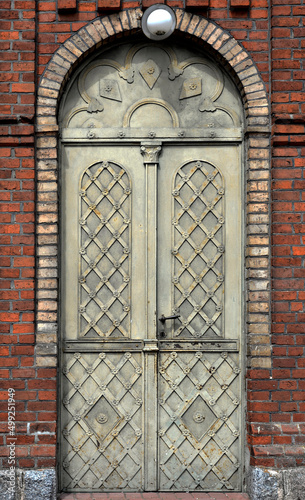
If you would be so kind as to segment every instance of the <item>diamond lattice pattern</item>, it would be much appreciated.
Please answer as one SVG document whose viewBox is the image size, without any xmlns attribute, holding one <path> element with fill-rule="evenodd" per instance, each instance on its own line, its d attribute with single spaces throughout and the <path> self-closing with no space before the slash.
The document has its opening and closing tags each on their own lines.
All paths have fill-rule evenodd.
<svg viewBox="0 0 305 500">
<path fill-rule="evenodd" d="M 132 354 L 128 353 L 67 354 L 64 368 L 62 425 L 63 431 L 62 455 L 63 459 L 63 482 L 65 490 L 70 491 L 86 490 L 141 489 L 143 484 L 142 463 L 143 458 L 142 413 L 142 365 L 140 352 Z"/>
<path fill-rule="evenodd" d="M 100 162 L 87 169 L 81 178 L 80 201 L 80 221 L 81 231 L 80 266 L 81 272 L 79 280 L 80 291 L 79 295 L 80 299 L 79 313 L 80 321 L 80 335 L 88 337 L 130 337 L 130 255 L 131 191 L 129 178 L 125 170 L 120 166 L 112 162 Z"/>
<path fill-rule="evenodd" d="M 173 192 L 173 279 L 173 312 L 178 312 L 181 316 L 174 334 L 177 337 L 218 337 L 223 335 L 222 330 L 223 293 L 224 283 L 224 199 L 224 187 L 222 175 L 214 165 L 203 161 L 193 161 L 187 163 L 180 168 L 176 174 Z"/>
<path fill-rule="evenodd" d="M 239 432 L 240 426 L 238 409 L 240 400 L 238 355 L 234 354 L 222 353 L 183 352 L 161 353 L 161 363 L 159 371 L 159 424 L 160 490 L 203 490 L 207 491 L 228 490 L 238 490 L 240 486 L 240 465 L 238 461 L 240 444 Z"/>
</svg>

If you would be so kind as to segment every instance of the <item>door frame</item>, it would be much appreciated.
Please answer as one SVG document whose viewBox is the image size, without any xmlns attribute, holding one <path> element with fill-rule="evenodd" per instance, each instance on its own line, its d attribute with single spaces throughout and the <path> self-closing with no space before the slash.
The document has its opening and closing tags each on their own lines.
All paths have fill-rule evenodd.
<svg viewBox="0 0 305 500">
<path fill-rule="evenodd" d="M 254 368 L 271 366 L 271 359 L 268 353 L 268 340 L 262 343 L 259 338 L 262 331 L 270 340 L 270 269 L 269 258 L 270 236 L 270 208 L 269 204 L 270 166 L 270 134 L 269 103 L 264 83 L 252 60 L 242 46 L 236 40 L 214 23 L 198 16 L 194 16 L 180 9 L 175 10 L 181 21 L 177 31 L 183 37 L 192 37 L 192 41 L 199 50 L 202 45 L 227 68 L 241 93 L 246 111 L 246 124 L 244 129 L 246 183 L 248 190 L 248 199 L 246 205 L 247 228 L 248 232 L 245 245 L 247 274 L 246 278 L 247 308 L 245 315 L 246 334 L 249 343 L 257 343 L 258 349 L 252 349 L 248 364 Z M 56 277 L 57 261 L 60 253 L 57 236 L 58 206 L 57 158 L 58 132 L 57 111 L 59 102 L 67 80 L 87 55 L 102 44 L 112 43 L 112 20 L 116 15 L 96 19 L 80 30 L 63 44 L 52 58 L 41 79 L 38 91 L 36 132 L 37 206 L 38 219 L 36 227 L 37 257 L 36 362 L 37 366 L 52 367 L 57 366 L 58 318 L 58 283 Z M 118 13 L 122 23 L 115 23 L 115 36 L 130 35 L 140 28 L 140 9 L 129 9 L 128 20 L 125 11 Z M 72 52 L 71 41 L 76 45 L 78 57 Z M 90 48 L 84 48 L 88 42 L 88 34 L 92 41 Z M 77 37 L 84 41 L 84 45 L 80 46 Z M 249 75 L 253 76 L 254 83 L 248 81 Z M 260 343 L 267 353 L 263 354 Z M 259 235 L 256 231 L 259 224 Z M 47 261 L 42 256 L 47 256 Z"/>
</svg>

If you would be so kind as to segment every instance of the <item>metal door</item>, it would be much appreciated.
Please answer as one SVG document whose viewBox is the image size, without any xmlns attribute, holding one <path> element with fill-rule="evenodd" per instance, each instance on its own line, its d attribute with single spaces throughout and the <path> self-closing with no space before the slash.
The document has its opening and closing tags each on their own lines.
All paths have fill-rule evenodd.
<svg viewBox="0 0 305 500">
<path fill-rule="evenodd" d="M 241 259 L 240 179 L 238 147 L 202 147 L 193 145 L 188 147 L 167 147 L 160 159 L 158 239 L 158 298 L 159 338 L 158 391 L 158 446 L 159 488 L 180 490 L 235 490 L 241 487 L 240 466 L 240 389 L 239 334 L 241 327 L 241 299 L 240 295 Z"/>
<path fill-rule="evenodd" d="M 62 484 L 67 491 L 166 490 L 237 490 L 241 489 L 240 458 L 240 388 L 239 333 L 241 329 L 241 183 L 239 146 L 216 145 L 208 147 L 185 143 L 183 147 L 175 144 L 145 141 L 134 145 L 92 146 L 87 151 L 77 145 L 65 146 L 66 169 L 63 179 L 63 237 L 65 252 L 63 263 L 63 322 L 65 326 L 63 347 L 62 420 L 63 435 L 61 454 L 63 461 Z"/>
<path fill-rule="evenodd" d="M 61 108 L 61 239 L 62 243 L 61 274 L 61 440 L 60 444 L 61 488 L 67 491 L 241 490 L 242 482 L 241 450 L 242 426 L 240 363 L 242 332 L 242 170 L 241 152 L 243 115 L 240 97 L 232 81 L 214 61 L 183 46 L 139 42 L 118 46 L 96 55 L 72 78 Z"/>
</svg>

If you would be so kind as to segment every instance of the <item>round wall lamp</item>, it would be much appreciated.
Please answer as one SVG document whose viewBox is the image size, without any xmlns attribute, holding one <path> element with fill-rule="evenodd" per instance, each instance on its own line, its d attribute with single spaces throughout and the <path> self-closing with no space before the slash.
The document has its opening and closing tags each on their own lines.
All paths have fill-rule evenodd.
<svg viewBox="0 0 305 500">
<path fill-rule="evenodd" d="M 171 8 L 166 5 L 160 4 L 156 4 L 149 7 L 145 12 L 142 18 L 142 29 L 144 33 L 149 39 L 154 40 L 163 40 L 169 37 L 174 31 L 176 27 L 176 17 L 174 12 Z"/>
</svg>

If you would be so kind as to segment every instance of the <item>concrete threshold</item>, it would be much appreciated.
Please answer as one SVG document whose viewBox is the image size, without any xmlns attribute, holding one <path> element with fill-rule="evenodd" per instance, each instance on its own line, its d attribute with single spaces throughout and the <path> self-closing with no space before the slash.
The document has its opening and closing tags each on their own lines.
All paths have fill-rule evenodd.
<svg viewBox="0 0 305 500">
<path fill-rule="evenodd" d="M 63 493 L 58 496 L 58 500 L 250 500 L 249 496 L 245 493 L 230 493 L 210 492 L 212 493 L 194 492 L 190 493 L 178 492 L 174 493 L 170 492 L 148 492 L 146 493 Z"/>
</svg>

